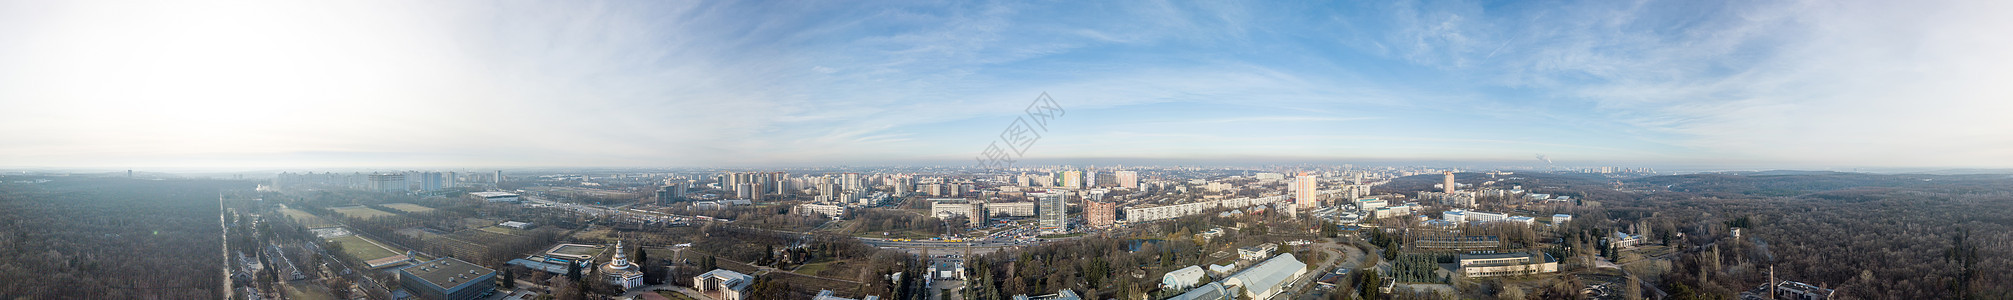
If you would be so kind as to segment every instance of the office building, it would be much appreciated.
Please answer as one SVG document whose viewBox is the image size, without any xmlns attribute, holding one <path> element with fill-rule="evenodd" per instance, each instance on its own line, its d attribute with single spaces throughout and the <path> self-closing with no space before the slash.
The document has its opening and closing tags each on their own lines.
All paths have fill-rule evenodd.
<svg viewBox="0 0 2013 300">
<path fill-rule="evenodd" d="M 1037 213 L 1039 216 L 1038 224 L 1040 232 L 1046 234 L 1060 234 L 1069 232 L 1066 215 L 1066 197 L 1058 191 L 1051 191 L 1038 197 L 1038 208 Z"/>
<path fill-rule="evenodd" d="M 984 219 L 986 216 L 984 202 L 970 200 L 959 198 L 932 198 L 925 200 L 931 203 L 931 216 L 943 219 L 948 219 L 958 216 L 963 216 L 974 219 Z"/>
<path fill-rule="evenodd" d="M 1036 217 L 1036 203 L 1032 202 L 988 202 L 983 205 L 985 211 L 995 216 L 1022 217 Z"/>
<path fill-rule="evenodd" d="M 459 300 L 479 299 L 486 294 L 494 290 L 496 271 L 451 257 L 446 257 L 403 268 L 397 272 L 399 284 L 424 299 Z"/>
</svg>

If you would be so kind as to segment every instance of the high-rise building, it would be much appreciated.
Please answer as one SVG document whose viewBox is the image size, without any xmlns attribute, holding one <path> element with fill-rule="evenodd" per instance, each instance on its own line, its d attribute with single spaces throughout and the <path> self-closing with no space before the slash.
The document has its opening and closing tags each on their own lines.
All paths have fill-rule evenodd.
<svg viewBox="0 0 2013 300">
<path fill-rule="evenodd" d="M 1086 201 L 1084 208 L 1086 223 L 1093 228 L 1104 228 L 1112 226 L 1115 221 L 1115 212 L 1117 204 L 1112 202 L 1092 201 Z"/>
<path fill-rule="evenodd" d="M 1300 173 L 1295 179 L 1293 186 L 1295 194 L 1294 200 L 1297 205 L 1296 209 L 1310 209 L 1318 206 L 1319 202 L 1317 198 L 1318 193 L 1317 176 L 1309 173 Z"/>
<path fill-rule="evenodd" d="M 686 192 L 686 186 L 681 182 L 667 184 L 659 189 L 657 192 L 657 199 L 660 204 L 665 204 L 683 199 Z"/>
<path fill-rule="evenodd" d="M 862 182 L 858 173 L 844 173 L 841 177 L 841 183 L 846 191 L 854 191 L 863 190 Z"/>
<path fill-rule="evenodd" d="M 1453 171 L 1443 171 L 1444 176 L 1443 191 L 1445 193 L 1452 193 L 1456 190 L 1457 184 L 1455 181 L 1455 177 Z"/>
<path fill-rule="evenodd" d="M 1115 174 L 1115 180 L 1120 187 L 1131 189 L 1138 189 L 1139 180 L 1136 171 L 1117 171 Z"/>
<path fill-rule="evenodd" d="M 419 189 L 423 191 L 436 191 L 445 187 L 446 180 L 443 173 L 437 172 L 423 172 L 418 173 L 419 185 Z"/>
<path fill-rule="evenodd" d="M 1092 188 L 1097 187 L 1097 173 L 1093 170 L 1085 171 L 1083 177 L 1084 181 L 1083 188 Z"/>
<path fill-rule="evenodd" d="M 493 178 L 494 184 L 500 185 L 505 179 L 503 172 L 500 169 L 494 172 Z"/>
<path fill-rule="evenodd" d="M 1066 213 L 1067 212 L 1064 191 L 1051 190 L 1039 196 L 1037 213 L 1039 217 L 1038 224 L 1040 232 L 1046 234 L 1062 234 L 1068 232 Z"/>
<path fill-rule="evenodd" d="M 1070 171 L 1064 171 L 1063 173 L 1061 186 L 1065 188 L 1084 188 L 1083 172 L 1072 170 Z"/>
<path fill-rule="evenodd" d="M 381 192 L 404 192 L 409 190 L 405 174 L 391 173 L 389 174 L 372 174 L 368 176 L 370 190 Z"/>
</svg>

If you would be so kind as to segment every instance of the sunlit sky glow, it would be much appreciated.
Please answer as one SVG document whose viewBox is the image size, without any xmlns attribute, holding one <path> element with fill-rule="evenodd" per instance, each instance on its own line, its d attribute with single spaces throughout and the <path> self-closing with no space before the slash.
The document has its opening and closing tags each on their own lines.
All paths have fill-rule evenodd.
<svg viewBox="0 0 2013 300">
<path fill-rule="evenodd" d="M 2013 1 L 1679 1 L 1306 3 L 1066 2 L 960 2 L 426 1 L 0 1 L 0 167 L 178 168 L 816 165 L 969 161 L 1037 95 L 1046 92 L 1068 110 L 1030 151 L 1029 159 L 1349 159 L 1522 161 L 1541 153 L 1558 160 L 1745 167 L 2013 167 Z"/>
</svg>

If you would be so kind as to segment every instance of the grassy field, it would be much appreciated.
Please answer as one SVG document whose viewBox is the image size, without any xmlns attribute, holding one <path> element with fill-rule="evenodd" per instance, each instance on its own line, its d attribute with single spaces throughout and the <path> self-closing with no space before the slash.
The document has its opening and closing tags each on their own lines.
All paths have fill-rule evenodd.
<svg viewBox="0 0 2013 300">
<path fill-rule="evenodd" d="M 680 292 L 672 291 L 657 291 L 656 293 L 668 299 L 677 300 L 697 300 Z"/>
<path fill-rule="evenodd" d="M 493 233 L 511 235 L 520 235 L 521 232 L 518 230 L 506 227 L 498 226 L 490 226 L 479 229 L 480 230 Z"/>
<path fill-rule="evenodd" d="M 341 244 L 343 252 L 357 259 L 365 261 L 398 255 L 398 253 L 394 251 L 377 245 L 360 236 L 354 235 L 332 239 L 329 241 Z"/>
<path fill-rule="evenodd" d="M 407 213 L 420 213 L 433 211 L 435 209 L 414 204 L 406 203 L 394 203 L 382 205 L 389 208 Z"/>
<path fill-rule="evenodd" d="M 817 263 L 807 264 L 803 265 L 793 273 L 808 275 L 816 275 L 820 272 L 828 268 L 838 261 L 828 261 Z"/>
<path fill-rule="evenodd" d="M 310 213 L 296 209 L 283 209 L 282 213 L 291 218 L 292 218 L 307 228 L 315 228 L 336 226 L 335 224 Z"/>
<path fill-rule="evenodd" d="M 313 284 L 308 281 L 300 281 L 298 282 L 284 284 L 284 288 L 288 299 L 323 300 L 337 300 L 325 285 Z"/>
<path fill-rule="evenodd" d="M 560 254 L 575 255 L 582 255 L 591 256 L 598 255 L 603 249 L 598 248 L 575 246 L 566 246 L 560 248 L 555 252 Z"/>
<path fill-rule="evenodd" d="M 351 206 L 349 207 L 341 207 L 330 209 L 349 218 L 353 218 L 366 219 L 374 217 L 391 216 L 395 215 L 395 214 L 374 209 L 364 206 Z"/>
<path fill-rule="evenodd" d="M 599 227 L 591 230 L 581 231 L 576 233 L 571 236 L 572 239 L 580 241 L 606 241 L 610 240 L 608 237 L 613 234 L 613 230 L 605 227 Z"/>
</svg>

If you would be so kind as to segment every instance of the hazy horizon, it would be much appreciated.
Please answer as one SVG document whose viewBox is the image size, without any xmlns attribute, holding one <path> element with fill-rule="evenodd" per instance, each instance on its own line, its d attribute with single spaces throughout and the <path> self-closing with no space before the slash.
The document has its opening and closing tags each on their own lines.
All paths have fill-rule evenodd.
<svg viewBox="0 0 2013 300">
<path fill-rule="evenodd" d="M 1546 155 L 1561 165 L 1713 169 L 1932 169 L 2013 167 L 2013 128 L 2001 115 L 2013 110 L 2012 54 L 2013 3 L 1848 1 L 1483 3 L 1307 4 L 1056 3 L 464 2 L 359 1 L 330 3 L 283 1 L 90 2 L 0 1 L 0 128 L 0 169 L 161 170 L 250 170 L 363 168 L 724 167 L 950 164 L 970 162 L 1039 95 L 1049 94 L 1067 113 L 1053 120 L 1022 159 L 1047 163 L 1151 161 L 1330 163 L 1405 161 L 1539 165 L 1535 156 Z"/>
</svg>

